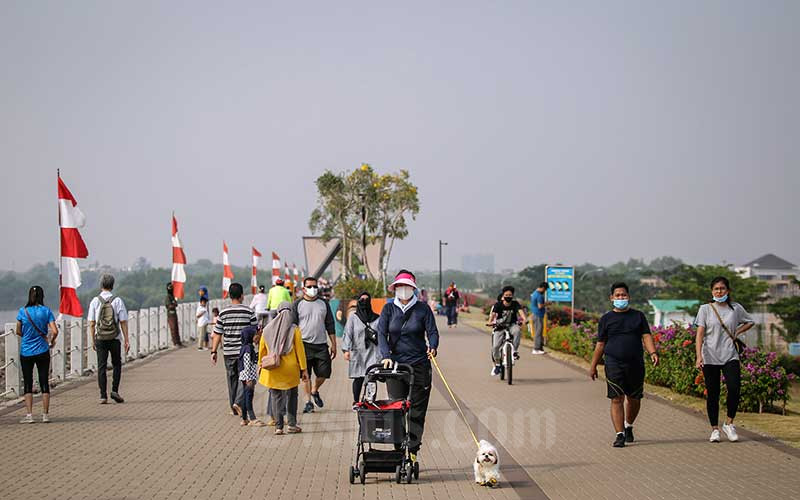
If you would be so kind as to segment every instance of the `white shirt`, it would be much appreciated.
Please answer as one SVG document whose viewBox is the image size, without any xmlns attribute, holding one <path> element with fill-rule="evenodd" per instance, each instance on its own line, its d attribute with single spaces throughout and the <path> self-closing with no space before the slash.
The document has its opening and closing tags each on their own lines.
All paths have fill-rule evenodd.
<svg viewBox="0 0 800 500">
<path fill-rule="evenodd" d="M 250 306 L 250 308 L 253 309 L 256 314 L 267 314 L 267 303 L 268 299 L 267 294 L 263 293 L 259 293 L 253 296 Z"/>
<path fill-rule="evenodd" d="M 207 307 L 200 305 L 196 309 L 197 325 L 199 327 L 207 326 L 210 322 L 210 320 Z"/>
<path fill-rule="evenodd" d="M 111 303 L 115 316 L 118 322 L 129 320 L 127 310 L 121 298 L 115 296 Z M 101 303 L 98 297 L 94 297 L 90 303 L 87 313 L 87 320 L 97 322 L 100 310 Z M 99 296 L 106 300 L 114 294 L 103 289 Z M 120 327 L 117 339 L 122 341 L 122 330 Z"/>
</svg>

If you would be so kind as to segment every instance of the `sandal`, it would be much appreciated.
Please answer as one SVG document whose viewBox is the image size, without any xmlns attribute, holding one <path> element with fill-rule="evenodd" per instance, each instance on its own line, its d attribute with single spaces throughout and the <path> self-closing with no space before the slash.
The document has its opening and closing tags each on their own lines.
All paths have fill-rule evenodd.
<svg viewBox="0 0 800 500">
<path fill-rule="evenodd" d="M 275 435 L 281 435 L 285 434 L 284 430 L 281 428 L 276 428 L 274 432 Z"/>
<path fill-rule="evenodd" d="M 258 427 L 263 427 L 268 425 L 258 419 L 257 419 L 255 420 L 250 421 L 249 426 Z"/>
<path fill-rule="evenodd" d="M 250 423 L 246 420 L 242 420 L 240 424 L 240 426 L 248 426 L 249 424 Z"/>
<path fill-rule="evenodd" d="M 275 427 L 276 423 L 274 419 L 270 419 L 266 425 L 268 426 Z"/>
<path fill-rule="evenodd" d="M 287 430 L 287 434 L 292 434 L 301 433 L 302 431 L 302 429 L 298 426 L 289 426 Z"/>
</svg>

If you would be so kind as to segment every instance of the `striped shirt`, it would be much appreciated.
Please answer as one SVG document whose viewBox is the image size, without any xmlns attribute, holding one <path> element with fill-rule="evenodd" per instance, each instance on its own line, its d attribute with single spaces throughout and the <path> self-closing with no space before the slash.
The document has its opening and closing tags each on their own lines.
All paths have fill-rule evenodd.
<svg viewBox="0 0 800 500">
<path fill-rule="evenodd" d="M 257 318 L 253 310 L 242 304 L 235 304 L 224 309 L 220 312 L 216 322 L 213 333 L 218 335 L 222 335 L 223 343 L 223 356 L 238 356 L 241 346 L 241 331 L 248 326 L 257 326 Z"/>
</svg>

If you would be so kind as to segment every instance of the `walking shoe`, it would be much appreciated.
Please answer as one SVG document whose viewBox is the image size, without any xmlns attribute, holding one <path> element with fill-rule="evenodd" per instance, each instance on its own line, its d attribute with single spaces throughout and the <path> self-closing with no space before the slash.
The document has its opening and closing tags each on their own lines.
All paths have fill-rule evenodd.
<svg viewBox="0 0 800 500">
<path fill-rule="evenodd" d="M 614 442 L 613 443 L 613 447 L 625 447 L 625 443 L 626 439 L 624 431 L 616 434 L 616 437 Z"/>
<path fill-rule="evenodd" d="M 633 427 L 631 426 L 625 428 L 625 439 L 626 443 L 630 443 L 634 442 L 635 438 L 634 440 Z"/>
<path fill-rule="evenodd" d="M 276 428 L 274 432 L 275 435 L 281 435 L 285 434 L 284 430 L 281 428 Z"/>
<path fill-rule="evenodd" d="M 110 395 L 111 399 L 113 400 L 117 403 L 124 403 L 124 399 L 116 392 L 111 392 Z"/>
<path fill-rule="evenodd" d="M 99 403 L 100 404 L 106 404 L 108 403 L 108 399 L 106 398 L 100 398 Z"/>
<path fill-rule="evenodd" d="M 730 442 L 737 442 L 739 438 L 734 425 L 732 424 L 723 424 L 722 428 L 727 437 Z"/>
<path fill-rule="evenodd" d="M 720 441 L 720 434 L 719 429 L 713 429 L 710 437 L 709 440 L 712 443 L 719 443 Z"/>
<path fill-rule="evenodd" d="M 540 349 L 533 349 L 532 352 L 532 354 L 536 355 L 540 355 L 545 354 L 545 351 Z"/>
<path fill-rule="evenodd" d="M 242 420 L 240 424 L 240 426 L 248 426 L 249 424 L 250 423 L 246 420 Z"/>
<path fill-rule="evenodd" d="M 502 372 L 502 366 L 500 365 L 495 365 L 495 366 L 492 371 L 492 376 L 499 376 Z"/>
<path fill-rule="evenodd" d="M 301 433 L 302 431 L 302 429 L 298 426 L 288 426 L 286 432 L 288 434 L 294 434 Z"/>
<path fill-rule="evenodd" d="M 234 403 L 232 406 L 232 410 L 234 414 L 238 416 L 241 415 L 241 408 L 238 404 Z"/>
<path fill-rule="evenodd" d="M 315 405 L 321 408 L 324 406 L 324 403 L 318 391 L 314 393 L 312 393 L 312 395 Z"/>
<path fill-rule="evenodd" d="M 314 406 L 312 402 L 311 401 L 307 401 L 304 407 L 303 412 L 304 414 L 314 412 Z"/>
<path fill-rule="evenodd" d="M 358 403 L 356 402 L 355 401 L 352 405 L 352 409 L 353 411 L 357 411 L 358 409 Z"/>
<path fill-rule="evenodd" d="M 50 423 L 51 421 L 48 414 L 46 413 L 45 412 L 42 416 L 42 422 L 45 423 Z"/>
<path fill-rule="evenodd" d="M 20 419 L 20 423 L 25 424 L 32 424 L 34 423 L 34 419 L 32 415 L 31 414 L 27 414 L 21 421 Z"/>
<path fill-rule="evenodd" d="M 252 420 L 249 422 L 249 426 L 258 427 L 263 427 L 267 425 L 262 421 L 258 419 L 254 419 L 256 420 Z"/>
</svg>

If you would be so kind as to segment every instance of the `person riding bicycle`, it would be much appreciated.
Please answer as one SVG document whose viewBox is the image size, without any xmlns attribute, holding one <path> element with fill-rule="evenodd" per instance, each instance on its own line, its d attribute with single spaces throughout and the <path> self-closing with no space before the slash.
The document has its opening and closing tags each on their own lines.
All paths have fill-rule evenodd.
<svg viewBox="0 0 800 500">
<path fill-rule="evenodd" d="M 514 347 L 514 359 L 519 359 L 518 351 L 521 337 L 521 332 L 520 325 L 525 323 L 525 315 L 522 306 L 514 298 L 515 287 L 511 286 L 504 286 L 497 303 L 492 307 L 490 316 L 489 323 L 493 328 L 493 335 L 492 358 L 495 364 L 491 374 L 494 376 L 500 375 L 502 371 L 502 350 L 505 340 L 504 330 L 508 330 L 512 338 L 512 342 Z"/>
</svg>

